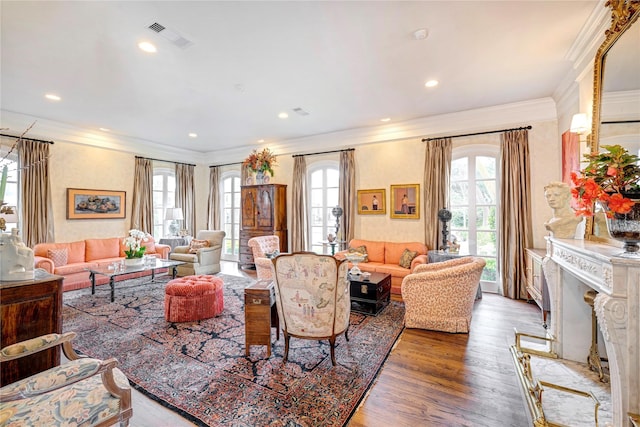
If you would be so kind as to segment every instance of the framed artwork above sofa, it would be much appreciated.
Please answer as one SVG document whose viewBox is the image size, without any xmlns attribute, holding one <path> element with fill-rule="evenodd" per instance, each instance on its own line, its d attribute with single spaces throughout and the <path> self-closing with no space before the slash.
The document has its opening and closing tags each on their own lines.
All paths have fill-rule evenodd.
<svg viewBox="0 0 640 427">
<path fill-rule="evenodd" d="M 357 192 L 358 214 L 369 215 L 386 215 L 386 189 L 372 189 L 370 190 L 358 190 Z"/>
<path fill-rule="evenodd" d="M 67 188 L 67 219 L 106 219 L 125 218 L 126 214 L 126 191 L 101 190 L 83 189 Z"/>
<path fill-rule="evenodd" d="M 391 197 L 391 203 L 390 214 L 391 218 L 408 219 L 420 219 L 420 184 L 402 184 L 400 185 L 390 185 Z"/>
</svg>

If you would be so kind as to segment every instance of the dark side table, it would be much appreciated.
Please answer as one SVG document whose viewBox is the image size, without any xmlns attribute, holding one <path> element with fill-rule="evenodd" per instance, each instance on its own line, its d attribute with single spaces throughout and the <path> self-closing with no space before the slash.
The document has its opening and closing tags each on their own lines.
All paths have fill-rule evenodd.
<svg viewBox="0 0 640 427">
<path fill-rule="evenodd" d="M 453 253 L 436 250 L 428 250 L 428 259 L 429 263 L 443 262 L 449 260 L 472 255 L 467 254 Z M 478 284 L 477 294 L 476 295 L 476 299 L 482 299 L 482 292 L 480 284 Z"/>
<path fill-rule="evenodd" d="M 350 288 L 351 310 L 365 314 L 378 315 L 381 311 L 390 301 L 391 275 L 386 273 L 381 273 L 373 272 L 368 280 L 364 280 L 361 275 L 348 275 L 350 283 Z"/>
</svg>

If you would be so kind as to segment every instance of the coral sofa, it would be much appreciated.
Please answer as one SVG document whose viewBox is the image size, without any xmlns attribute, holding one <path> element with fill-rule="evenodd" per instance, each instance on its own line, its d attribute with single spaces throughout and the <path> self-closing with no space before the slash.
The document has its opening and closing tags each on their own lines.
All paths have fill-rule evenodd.
<svg viewBox="0 0 640 427">
<path fill-rule="evenodd" d="M 357 239 L 352 239 L 349 243 L 349 248 L 356 248 L 364 246 L 368 257 L 368 262 L 364 262 L 357 264 L 361 271 L 387 273 L 391 275 L 391 293 L 400 295 L 402 282 L 405 276 L 411 273 L 417 265 L 428 263 L 427 248 L 425 244 L 418 242 L 396 242 L 376 241 Z M 411 262 L 410 268 L 405 268 L 400 265 L 400 259 L 405 249 L 419 253 Z M 348 249 L 334 254 L 339 259 L 344 259 Z"/>
<path fill-rule="evenodd" d="M 87 268 L 110 264 L 125 257 L 123 237 L 113 237 L 115 238 L 89 239 L 67 243 L 41 243 L 34 246 L 34 260 L 35 268 L 41 268 L 50 273 L 64 277 L 63 286 L 64 291 L 74 290 L 92 286 Z M 167 259 L 171 249 L 169 245 L 158 244 L 151 238 L 142 244 L 146 247 L 145 254 Z M 97 275 L 95 284 L 103 284 L 108 282 L 108 277 Z"/>
</svg>

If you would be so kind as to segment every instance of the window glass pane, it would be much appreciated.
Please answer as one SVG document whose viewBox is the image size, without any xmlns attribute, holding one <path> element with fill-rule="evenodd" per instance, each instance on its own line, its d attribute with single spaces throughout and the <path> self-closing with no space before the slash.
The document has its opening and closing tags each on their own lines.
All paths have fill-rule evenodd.
<svg viewBox="0 0 640 427">
<path fill-rule="evenodd" d="M 162 191 L 164 187 L 164 179 L 163 175 L 154 175 L 153 180 L 153 190 L 156 191 Z"/>
<path fill-rule="evenodd" d="M 313 243 L 317 243 L 323 241 L 324 239 L 323 227 L 312 227 L 312 232 L 311 236 L 312 240 Z"/>
<path fill-rule="evenodd" d="M 321 189 L 314 189 L 312 190 L 311 191 L 311 206 L 315 208 L 315 207 L 319 207 L 323 206 L 323 190 Z"/>
<path fill-rule="evenodd" d="M 453 181 L 468 180 L 468 158 L 464 157 L 459 159 L 453 160 L 451 164 L 451 180 Z"/>
<path fill-rule="evenodd" d="M 323 184 L 323 178 L 324 172 L 323 170 L 319 170 L 314 172 L 311 174 L 311 188 L 322 188 Z"/>
<path fill-rule="evenodd" d="M 168 176 L 167 177 L 167 191 L 170 193 L 174 193 L 176 188 L 176 182 L 175 177 L 174 175 L 170 175 Z"/>
<path fill-rule="evenodd" d="M 158 192 L 154 191 L 152 197 L 153 195 L 153 204 L 154 208 L 158 208 L 158 212 L 162 212 L 163 202 L 163 194 Z"/>
<path fill-rule="evenodd" d="M 464 205 L 468 205 L 468 185 L 469 185 L 467 181 L 462 181 L 458 182 L 451 182 L 450 201 L 452 206 Z"/>
<path fill-rule="evenodd" d="M 336 187 L 336 189 L 339 185 L 339 171 L 336 169 L 327 169 L 327 184 L 326 182 L 327 187 Z"/>
<path fill-rule="evenodd" d="M 174 192 L 170 192 L 166 194 L 166 207 L 174 207 L 176 206 L 175 199 L 175 194 Z"/>
<path fill-rule="evenodd" d="M 476 227 L 481 230 L 496 230 L 496 209 L 495 204 L 491 206 L 483 206 L 476 208 Z"/>
<path fill-rule="evenodd" d="M 232 199 L 233 195 L 229 193 L 225 193 L 223 197 L 223 203 L 225 207 L 231 207 L 232 203 Z"/>
<path fill-rule="evenodd" d="M 323 224 L 323 214 L 322 216 L 323 209 L 321 208 L 312 208 L 311 213 L 311 225 L 315 227 L 316 226 L 322 226 Z"/>
<path fill-rule="evenodd" d="M 455 208 L 451 210 L 452 214 L 452 218 L 450 222 L 450 229 L 468 229 L 469 223 L 468 213 L 467 209 L 461 208 Z"/>
<path fill-rule="evenodd" d="M 478 181 L 476 184 L 476 204 L 496 204 L 496 182 L 493 180 L 489 180 L 487 181 Z"/>
<path fill-rule="evenodd" d="M 476 169 L 475 174 L 477 179 L 490 179 L 496 177 L 496 158 L 491 157 L 478 156 L 476 159 Z"/>
<path fill-rule="evenodd" d="M 477 239 L 477 254 L 482 255 L 497 256 L 497 251 L 496 232 L 480 232 L 480 231 L 476 233 Z"/>
<path fill-rule="evenodd" d="M 223 182 L 223 191 L 226 193 L 230 192 L 232 188 L 232 185 L 233 183 L 231 179 L 224 179 Z"/>
<path fill-rule="evenodd" d="M 485 258 L 486 262 L 485 267 L 481 276 L 481 280 L 495 282 L 497 279 L 497 275 L 496 258 Z"/>
<path fill-rule="evenodd" d="M 241 189 L 240 182 L 240 178 L 238 177 L 233 177 L 233 188 L 234 192 L 240 193 Z"/>
<path fill-rule="evenodd" d="M 339 199 L 339 190 L 336 188 L 328 188 L 327 191 L 327 206 L 331 207 L 332 208 L 338 205 Z"/>
<path fill-rule="evenodd" d="M 469 246 L 468 231 L 452 230 L 450 236 L 451 240 L 455 236 L 457 243 L 460 244 L 460 248 L 459 252 L 464 255 L 466 254 L 470 254 L 469 250 Z"/>
<path fill-rule="evenodd" d="M 234 217 L 234 223 L 239 224 L 240 222 L 240 210 L 238 209 L 234 209 L 234 214 L 233 219 Z"/>
</svg>

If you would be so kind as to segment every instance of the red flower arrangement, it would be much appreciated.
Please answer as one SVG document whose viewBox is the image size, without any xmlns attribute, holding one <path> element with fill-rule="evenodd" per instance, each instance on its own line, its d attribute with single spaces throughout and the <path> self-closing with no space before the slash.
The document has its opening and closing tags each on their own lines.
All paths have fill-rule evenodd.
<svg viewBox="0 0 640 427">
<path fill-rule="evenodd" d="M 603 152 L 584 155 L 589 163 L 579 174 L 572 173 L 571 178 L 573 183 L 572 194 L 578 205 L 576 215 L 593 216 L 594 212 L 594 203 L 598 201 L 608 204 L 607 216 L 612 218 L 614 214 L 627 214 L 636 203 L 627 196 L 632 192 L 640 196 L 640 188 L 638 184 L 640 177 L 639 157 L 628 153 L 626 149 L 619 145 L 612 146 L 602 146 Z"/>
<path fill-rule="evenodd" d="M 276 164 L 276 156 L 267 148 L 266 148 L 259 152 L 255 148 L 251 153 L 243 162 L 243 167 L 247 168 L 253 172 L 269 172 L 272 177 L 274 176 L 273 166 Z"/>
</svg>

